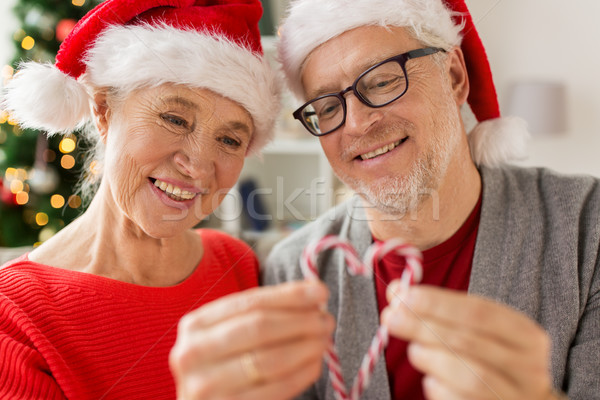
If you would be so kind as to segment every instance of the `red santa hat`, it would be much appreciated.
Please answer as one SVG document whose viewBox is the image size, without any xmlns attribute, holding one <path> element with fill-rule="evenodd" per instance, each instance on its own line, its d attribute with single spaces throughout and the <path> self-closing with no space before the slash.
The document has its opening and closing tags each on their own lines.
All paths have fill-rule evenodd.
<svg viewBox="0 0 600 400">
<path fill-rule="evenodd" d="M 209 89 L 237 102 L 247 110 L 254 120 L 255 132 L 248 150 L 257 152 L 271 139 L 275 120 L 279 109 L 279 85 L 276 76 L 263 56 L 258 22 L 263 12 L 260 0 L 106 0 L 81 19 L 60 47 L 55 64 L 24 63 L 5 89 L 3 105 L 24 127 L 46 130 L 49 134 L 69 132 L 91 120 L 90 99 L 85 83 L 97 87 L 112 87 L 127 92 L 143 87 L 174 83 Z"/>
<path fill-rule="evenodd" d="M 495 166 L 524 157 L 528 134 L 525 122 L 519 118 L 509 117 L 500 118 L 500 111 L 491 71 L 486 53 L 464 0 L 291 0 L 288 16 L 280 28 L 279 57 L 291 89 L 298 98 L 305 100 L 301 80 L 302 69 L 306 59 L 312 51 L 322 44 L 344 32 L 366 25 L 404 27 L 410 30 L 416 37 L 428 46 L 440 47 L 449 50 L 455 46 L 461 46 L 465 59 L 471 88 L 468 101 L 472 111 L 479 122 L 468 136 L 473 158 L 477 165 Z"/>
</svg>

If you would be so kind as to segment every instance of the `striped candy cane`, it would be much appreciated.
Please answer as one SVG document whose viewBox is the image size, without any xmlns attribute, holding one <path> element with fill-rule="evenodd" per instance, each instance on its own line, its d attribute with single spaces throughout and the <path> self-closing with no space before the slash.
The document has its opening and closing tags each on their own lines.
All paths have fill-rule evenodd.
<svg viewBox="0 0 600 400">
<path fill-rule="evenodd" d="M 407 288 L 412 284 L 420 282 L 422 278 L 422 256 L 419 250 L 399 239 L 376 243 L 368 248 L 363 261 L 361 261 L 355 249 L 346 241 L 336 236 L 326 236 L 320 240 L 313 242 L 306 246 L 302 254 L 300 266 L 305 279 L 312 280 L 320 279 L 318 274 L 317 263 L 317 258 L 320 253 L 327 250 L 337 248 L 343 250 L 348 270 L 352 275 L 371 276 L 376 263 L 389 253 L 394 252 L 406 258 L 406 267 L 401 278 L 403 288 Z M 325 356 L 325 360 L 328 366 L 330 380 L 335 393 L 336 400 L 358 400 L 368 385 L 374 369 L 388 343 L 389 337 L 386 327 L 379 326 L 366 354 L 363 358 L 361 365 L 352 386 L 352 390 L 348 393 L 342 372 L 338 354 L 332 339 Z"/>
</svg>

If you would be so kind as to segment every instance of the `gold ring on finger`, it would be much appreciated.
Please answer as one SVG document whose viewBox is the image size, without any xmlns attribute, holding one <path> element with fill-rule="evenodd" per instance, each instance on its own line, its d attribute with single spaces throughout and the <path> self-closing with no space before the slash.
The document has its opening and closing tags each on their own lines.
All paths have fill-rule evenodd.
<svg viewBox="0 0 600 400">
<path fill-rule="evenodd" d="M 252 352 L 245 352 L 240 358 L 241 367 L 249 381 L 252 383 L 258 383 L 261 379 L 261 375 L 257 367 L 256 362 L 256 355 Z"/>
</svg>

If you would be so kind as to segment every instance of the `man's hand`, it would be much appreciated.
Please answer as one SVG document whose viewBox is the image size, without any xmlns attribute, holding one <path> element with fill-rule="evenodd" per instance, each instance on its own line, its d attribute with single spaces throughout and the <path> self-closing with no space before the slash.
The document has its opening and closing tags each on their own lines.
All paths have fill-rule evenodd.
<svg viewBox="0 0 600 400">
<path fill-rule="evenodd" d="M 415 286 L 403 291 L 395 281 L 388 289 L 387 294 L 390 305 L 382 312 L 382 323 L 388 327 L 390 335 L 410 342 L 408 349 L 409 360 L 415 368 L 425 374 L 424 385 L 425 394 L 429 400 L 487 399 L 494 400 L 549 400 L 557 397 L 553 394 L 549 369 L 550 340 L 545 331 L 537 324 L 519 312 L 489 300 L 450 290 L 424 286 Z"/>
<path fill-rule="evenodd" d="M 200 399 L 204 400 L 225 398 L 248 399 L 286 399 L 291 398 L 303 391 L 320 376 L 323 356 L 335 325 L 333 317 L 323 311 L 328 297 L 328 290 L 321 283 L 296 282 L 277 286 L 254 289 L 224 297 L 206 305 L 183 317 L 179 325 L 176 344 L 171 352 L 169 361 L 177 387 L 177 398 L 181 400 Z"/>
</svg>

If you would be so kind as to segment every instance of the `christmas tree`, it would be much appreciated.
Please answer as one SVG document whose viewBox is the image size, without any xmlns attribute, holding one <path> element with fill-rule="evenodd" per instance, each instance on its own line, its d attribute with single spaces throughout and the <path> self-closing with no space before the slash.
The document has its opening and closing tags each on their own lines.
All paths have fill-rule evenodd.
<svg viewBox="0 0 600 400">
<path fill-rule="evenodd" d="M 78 132 L 63 136 L 58 136 L 47 139 L 43 132 L 20 128 L 6 111 L 0 109 L 0 246 L 13 246 L 32 245 L 45 241 L 82 212 L 84 205 L 76 190 L 76 185 L 83 171 L 83 150 L 85 143 L 80 142 Z M 31 60 L 42 62 L 53 62 L 60 45 L 79 19 L 103 0 L 18 0 L 13 11 L 21 27 L 12 35 L 16 51 L 12 63 L 1 68 L 4 85 L 17 71 L 19 62 Z"/>
</svg>

